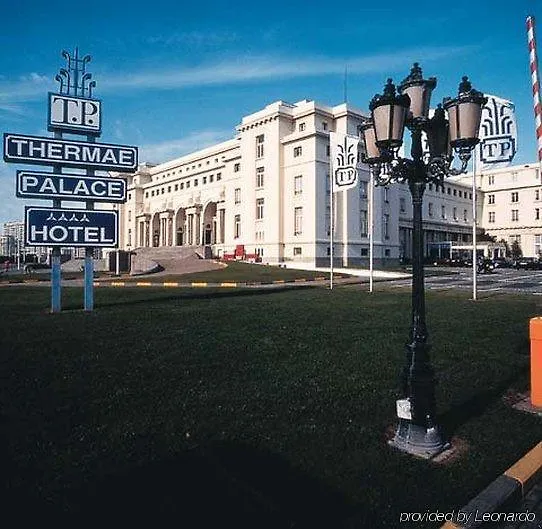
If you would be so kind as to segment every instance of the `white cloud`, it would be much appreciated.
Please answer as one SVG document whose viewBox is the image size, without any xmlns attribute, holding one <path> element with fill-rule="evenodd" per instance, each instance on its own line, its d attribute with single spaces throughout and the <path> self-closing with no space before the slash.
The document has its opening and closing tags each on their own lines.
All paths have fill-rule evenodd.
<svg viewBox="0 0 542 529">
<path fill-rule="evenodd" d="M 192 133 L 185 137 L 180 139 L 175 139 L 153 144 L 142 145 L 140 148 L 139 160 L 154 163 L 160 163 L 209 146 L 230 139 L 234 136 L 234 131 L 230 130 L 204 130 Z"/>
<path fill-rule="evenodd" d="M 320 77 L 328 75 L 342 74 L 346 64 L 350 74 L 364 74 L 385 72 L 404 71 L 415 59 L 427 63 L 447 57 L 461 55 L 475 50 L 475 46 L 461 46 L 463 47 L 419 48 L 407 49 L 400 52 L 341 58 L 319 57 L 280 57 L 269 55 L 243 55 L 218 62 L 190 68 L 185 68 L 181 65 L 157 71 L 121 72 L 102 74 L 100 81 L 100 92 L 124 90 L 153 89 L 164 90 L 186 87 L 235 84 L 249 82 L 302 77 Z M 16 114 L 24 112 L 18 104 L 42 98 L 45 91 L 55 89 L 55 84 L 52 78 L 33 72 L 14 81 L 0 78 L 0 110 Z M 208 38 L 203 34 L 192 34 L 194 40 Z"/>
<path fill-rule="evenodd" d="M 264 55 L 256 56 L 246 55 L 216 63 L 187 69 L 182 67 L 154 72 L 124 73 L 105 77 L 101 86 L 103 90 L 132 89 L 170 89 L 189 86 L 197 86 L 230 84 L 262 80 L 304 77 L 318 77 L 327 75 L 342 74 L 346 64 L 350 74 L 364 74 L 394 71 L 398 69 L 403 70 L 415 60 L 420 59 L 425 63 L 466 53 L 473 50 L 471 45 L 462 47 L 422 48 L 408 49 L 401 52 L 358 57 L 338 58 L 320 57 L 302 58 L 284 58 Z"/>
</svg>

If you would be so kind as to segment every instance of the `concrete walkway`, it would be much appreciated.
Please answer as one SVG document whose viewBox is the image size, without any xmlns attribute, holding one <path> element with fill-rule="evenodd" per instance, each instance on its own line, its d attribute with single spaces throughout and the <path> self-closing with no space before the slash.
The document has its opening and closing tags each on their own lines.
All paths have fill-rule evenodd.
<svg viewBox="0 0 542 529">
<path fill-rule="evenodd" d="M 307 263 L 288 263 L 282 268 L 291 269 L 313 271 L 317 271 L 326 274 L 330 273 L 330 267 L 319 267 L 313 266 Z M 373 270 L 373 279 L 399 279 L 410 278 L 411 274 L 400 272 Z M 370 272 L 368 269 L 349 268 L 333 268 L 334 274 L 347 274 L 356 276 L 369 278 Z"/>
</svg>

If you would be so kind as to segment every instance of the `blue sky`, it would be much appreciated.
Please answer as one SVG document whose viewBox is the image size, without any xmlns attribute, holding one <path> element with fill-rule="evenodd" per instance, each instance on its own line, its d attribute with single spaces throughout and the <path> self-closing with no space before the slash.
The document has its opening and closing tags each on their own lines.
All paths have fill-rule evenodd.
<svg viewBox="0 0 542 529">
<path fill-rule="evenodd" d="M 81 53 L 93 56 L 88 68 L 97 83 L 95 95 L 103 101 L 103 131 L 100 141 L 140 146 L 140 161 L 161 162 L 231 137 L 242 116 L 258 110 L 276 100 L 292 102 L 308 98 L 331 106 L 344 101 L 344 66 L 348 69 L 347 95 L 349 103 L 365 111 L 372 96 L 381 90 L 388 75 L 398 82 L 408 73 L 413 61 L 421 62 L 425 75 L 438 77 L 433 103 L 455 94 L 462 75 L 468 75 L 477 89 L 512 100 L 516 104 L 519 148 L 515 163 L 535 162 L 536 148 L 525 22 L 526 14 L 537 15 L 540 53 L 542 55 L 542 0 L 476 2 L 460 0 L 444 5 L 436 1 L 401 2 L 393 0 L 379 3 L 352 1 L 311 3 L 297 0 L 268 2 L 173 2 L 158 0 L 146 3 L 96 0 L 91 3 L 28 0 L 23 2 L 7 2 L 2 9 L 3 26 L 0 37 L 0 132 L 49 135 L 46 130 L 47 92 L 57 88 L 53 78 L 65 64 L 60 52 L 78 46 Z M 22 219 L 24 202 L 14 197 L 15 165 L 0 162 L 0 222 Z"/>
</svg>

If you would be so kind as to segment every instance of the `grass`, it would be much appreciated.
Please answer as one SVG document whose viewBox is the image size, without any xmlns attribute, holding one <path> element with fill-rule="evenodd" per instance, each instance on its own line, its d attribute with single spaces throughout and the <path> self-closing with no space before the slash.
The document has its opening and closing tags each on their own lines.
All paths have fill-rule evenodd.
<svg viewBox="0 0 542 529">
<path fill-rule="evenodd" d="M 535 297 L 493 296 L 474 303 L 459 293 L 427 293 L 427 309 L 433 361 L 438 377 L 439 421 L 448 434 L 467 448 L 460 458 L 440 466 L 395 452 L 385 444 L 386 431 L 394 422 L 394 405 L 409 323 L 410 295 L 407 291 L 365 293 L 357 285 L 334 289 L 295 289 L 278 291 L 96 290 L 96 310 L 90 314 L 81 313 L 81 289 L 64 289 L 64 313 L 48 315 L 49 290 L 35 287 L 3 287 L 0 292 L 3 315 L 0 325 L 2 429 L 1 461 L 6 490 L 2 497 L 22 522 L 34 512 L 42 520 L 59 516 L 93 526 L 104 519 L 121 523 L 161 522 L 169 515 L 178 527 L 327 528 L 398 527 L 400 512 L 450 511 L 463 505 L 540 440 L 540 420 L 509 408 L 502 396 L 527 388 L 529 363 L 528 320 L 542 311 Z"/>
</svg>

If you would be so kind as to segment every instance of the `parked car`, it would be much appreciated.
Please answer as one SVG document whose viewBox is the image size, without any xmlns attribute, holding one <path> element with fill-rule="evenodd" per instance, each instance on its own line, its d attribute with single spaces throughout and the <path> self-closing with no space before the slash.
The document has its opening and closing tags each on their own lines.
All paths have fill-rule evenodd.
<svg viewBox="0 0 542 529">
<path fill-rule="evenodd" d="M 513 261 L 510 260 L 505 258 L 494 258 L 493 261 L 496 269 L 497 268 L 509 268 L 513 266 Z"/>
<path fill-rule="evenodd" d="M 49 264 L 43 263 L 29 263 L 24 266 L 24 272 L 28 274 L 38 270 L 47 270 L 51 268 Z"/>
<path fill-rule="evenodd" d="M 515 269 L 532 270 L 538 270 L 542 269 L 542 261 L 540 261 L 534 257 L 522 257 L 515 261 L 513 266 Z"/>
<path fill-rule="evenodd" d="M 482 273 L 490 273 L 494 271 L 495 267 L 493 260 L 486 258 L 480 258 L 477 262 L 477 272 Z"/>
</svg>

